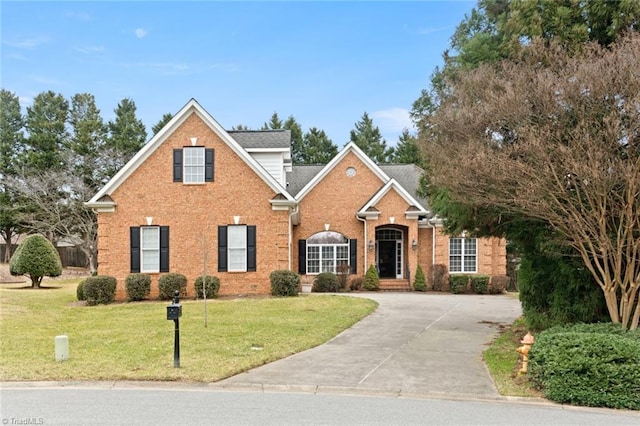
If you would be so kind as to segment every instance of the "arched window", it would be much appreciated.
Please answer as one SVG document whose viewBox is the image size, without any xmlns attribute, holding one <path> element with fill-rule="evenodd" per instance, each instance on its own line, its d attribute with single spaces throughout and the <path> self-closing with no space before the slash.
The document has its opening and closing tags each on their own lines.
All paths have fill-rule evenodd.
<svg viewBox="0 0 640 426">
<path fill-rule="evenodd" d="M 343 235 L 339 233 L 331 231 L 324 231 L 315 234 L 306 240 L 306 250 L 307 248 L 306 258 L 307 262 L 306 273 L 311 274 L 315 274 L 323 272 L 330 272 L 337 273 L 338 269 L 341 265 L 349 265 L 349 239 Z"/>
</svg>

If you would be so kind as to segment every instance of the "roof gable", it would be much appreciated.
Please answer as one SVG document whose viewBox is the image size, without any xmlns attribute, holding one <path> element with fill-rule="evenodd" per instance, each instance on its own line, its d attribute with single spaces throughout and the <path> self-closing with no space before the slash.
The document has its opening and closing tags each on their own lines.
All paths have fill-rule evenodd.
<svg viewBox="0 0 640 426">
<path fill-rule="evenodd" d="M 407 190 L 394 179 L 392 178 L 371 198 L 362 207 L 358 212 L 358 215 L 365 216 L 375 208 L 375 206 L 389 191 L 394 190 L 402 197 L 409 206 L 406 211 L 407 214 L 411 216 L 421 216 L 428 215 L 430 212 L 423 207 Z"/>
<path fill-rule="evenodd" d="M 312 178 L 300 191 L 296 196 L 296 200 L 300 201 L 331 171 L 350 153 L 353 153 L 367 167 L 384 183 L 390 179 L 388 175 L 377 165 L 354 143 L 350 142 L 325 166 L 321 169 L 319 173 Z"/>
<path fill-rule="evenodd" d="M 140 149 L 122 169 L 117 172 L 97 194 L 87 203 L 90 207 L 99 202 L 102 197 L 112 194 L 154 151 L 189 117 L 194 113 L 233 150 L 276 194 L 281 193 L 288 202 L 295 203 L 294 198 L 232 137 L 220 125 L 196 100 L 192 98 L 169 122 Z"/>
</svg>

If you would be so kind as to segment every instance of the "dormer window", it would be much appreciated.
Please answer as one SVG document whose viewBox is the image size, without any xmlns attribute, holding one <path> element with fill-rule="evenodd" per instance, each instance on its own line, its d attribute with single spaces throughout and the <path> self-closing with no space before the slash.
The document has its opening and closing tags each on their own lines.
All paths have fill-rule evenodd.
<svg viewBox="0 0 640 426">
<path fill-rule="evenodd" d="M 188 184 L 196 184 L 214 181 L 214 150 L 201 147 L 185 147 L 181 149 L 174 149 L 173 154 L 173 182 L 182 182 Z"/>
</svg>

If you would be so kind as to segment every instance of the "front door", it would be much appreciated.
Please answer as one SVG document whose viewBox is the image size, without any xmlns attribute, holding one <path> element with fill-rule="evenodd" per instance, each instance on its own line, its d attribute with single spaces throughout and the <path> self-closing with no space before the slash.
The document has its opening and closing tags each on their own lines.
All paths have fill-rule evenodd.
<svg viewBox="0 0 640 426">
<path fill-rule="evenodd" d="M 399 279 L 403 278 L 403 232 L 397 229 L 384 228 L 376 230 L 376 261 L 380 278 L 384 278 Z"/>
</svg>

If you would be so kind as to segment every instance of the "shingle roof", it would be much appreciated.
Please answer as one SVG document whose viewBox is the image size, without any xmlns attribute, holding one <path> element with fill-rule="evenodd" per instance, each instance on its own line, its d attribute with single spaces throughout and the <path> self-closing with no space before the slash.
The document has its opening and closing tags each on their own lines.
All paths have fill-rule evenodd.
<svg viewBox="0 0 640 426">
<path fill-rule="evenodd" d="M 418 196 L 417 191 L 419 187 L 419 180 L 424 170 L 412 164 L 388 164 L 379 166 L 389 177 L 394 179 L 427 210 L 429 210 L 428 203 L 425 198 Z M 291 172 L 287 174 L 287 189 L 291 195 L 296 196 L 300 190 L 318 174 L 323 169 L 324 165 L 294 165 Z"/>
<path fill-rule="evenodd" d="M 291 140 L 290 130 L 277 130 L 237 131 L 231 130 L 226 132 L 244 149 L 261 148 L 290 148 Z"/>
<path fill-rule="evenodd" d="M 294 165 L 292 168 L 292 172 L 287 173 L 287 189 L 289 193 L 295 197 L 304 187 L 309 182 L 324 168 L 324 165 Z"/>
<path fill-rule="evenodd" d="M 427 200 L 417 194 L 420 178 L 424 172 L 421 168 L 413 164 L 387 164 L 378 166 L 390 177 L 394 179 L 426 209 L 429 210 L 429 208 Z"/>
</svg>

